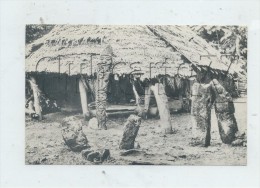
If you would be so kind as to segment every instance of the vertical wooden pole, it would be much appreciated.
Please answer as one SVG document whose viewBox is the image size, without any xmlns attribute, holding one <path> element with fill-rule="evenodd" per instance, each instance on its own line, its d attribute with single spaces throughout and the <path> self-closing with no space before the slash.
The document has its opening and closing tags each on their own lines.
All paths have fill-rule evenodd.
<svg viewBox="0 0 260 188">
<path fill-rule="evenodd" d="M 111 72 L 113 51 L 111 46 L 107 46 L 101 54 L 100 57 L 100 62 L 97 67 L 97 73 L 96 92 L 96 115 L 98 122 L 98 127 L 102 129 L 107 129 L 106 123 L 107 119 L 106 110 L 107 104 L 107 90 L 109 78 Z"/>
<path fill-rule="evenodd" d="M 150 88 L 152 92 L 153 92 L 156 99 L 156 101 L 159 111 L 160 119 L 160 123 L 163 128 L 164 126 L 164 132 L 168 134 L 170 134 L 173 132 L 170 117 L 170 113 L 168 103 L 168 99 L 166 95 L 164 85 L 160 83 L 156 83 L 156 84 L 151 86 Z"/>
<path fill-rule="evenodd" d="M 30 85 L 32 90 L 33 90 L 34 102 L 35 113 L 39 116 L 39 120 L 42 120 L 42 109 L 40 103 L 40 92 L 41 92 L 38 86 L 34 77 L 31 77 L 29 80 Z"/>
<path fill-rule="evenodd" d="M 98 127 L 102 129 L 107 129 L 106 123 L 107 119 L 106 110 L 107 104 L 107 89 L 109 77 L 110 72 L 108 71 L 104 71 L 101 67 L 98 71 L 97 69 L 97 73 L 96 92 L 96 115 L 98 122 Z"/>
<path fill-rule="evenodd" d="M 79 80 L 79 91 L 80 95 L 81 103 L 84 119 L 86 120 L 88 119 L 90 115 L 88 107 L 87 92 L 87 88 L 85 80 L 82 78 L 80 79 Z"/>
</svg>

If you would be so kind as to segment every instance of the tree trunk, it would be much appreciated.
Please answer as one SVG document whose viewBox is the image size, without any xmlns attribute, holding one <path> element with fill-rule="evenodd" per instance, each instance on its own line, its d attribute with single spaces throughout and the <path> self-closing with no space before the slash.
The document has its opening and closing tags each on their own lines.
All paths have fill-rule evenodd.
<svg viewBox="0 0 260 188">
<path fill-rule="evenodd" d="M 219 82 L 215 79 L 211 82 L 211 86 L 215 97 L 215 103 L 214 108 L 215 106 L 215 112 L 217 117 L 219 130 L 220 136 L 223 143 L 230 144 L 235 140 L 235 134 L 237 133 L 238 129 L 236 120 L 234 114 L 235 110 L 232 98 L 231 96 Z"/>
<path fill-rule="evenodd" d="M 84 119 L 87 120 L 90 118 L 90 115 L 88 107 L 87 92 L 87 86 L 85 81 L 82 77 L 80 80 L 79 78 L 79 88 L 81 103 Z"/>
<path fill-rule="evenodd" d="M 211 105 L 212 107 L 211 98 L 211 91 L 210 84 L 204 84 L 194 83 L 192 89 L 192 107 L 191 111 L 192 119 L 192 139 L 191 144 L 194 145 L 209 146 L 210 144 L 210 140 L 211 120 Z"/>
<path fill-rule="evenodd" d="M 35 112 L 38 116 L 39 114 L 39 120 L 42 120 L 42 109 L 40 103 L 40 93 L 41 93 L 40 89 L 39 89 L 37 84 L 35 78 L 31 77 L 29 81 L 32 91 L 33 89 L 34 102 L 34 106 Z"/>
<path fill-rule="evenodd" d="M 156 83 L 156 84 L 151 86 L 151 92 L 152 90 L 156 99 L 157 106 L 159 111 L 160 119 L 160 123 L 163 128 L 164 126 L 164 129 L 165 133 L 170 134 L 173 132 L 170 118 L 170 113 L 168 103 L 168 99 L 166 95 L 164 85 L 160 83 Z"/>
</svg>

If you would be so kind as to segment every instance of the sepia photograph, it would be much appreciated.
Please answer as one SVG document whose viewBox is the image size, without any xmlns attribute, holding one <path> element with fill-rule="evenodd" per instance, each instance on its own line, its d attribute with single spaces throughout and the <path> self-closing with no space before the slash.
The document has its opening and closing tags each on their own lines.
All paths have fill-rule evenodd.
<svg viewBox="0 0 260 188">
<path fill-rule="evenodd" d="M 247 53 L 248 27 L 241 25 L 77 25 L 67 24 L 63 25 L 33 24 L 26 24 L 25 30 L 25 165 L 191 165 L 200 166 L 204 165 L 247 166 Z"/>
</svg>

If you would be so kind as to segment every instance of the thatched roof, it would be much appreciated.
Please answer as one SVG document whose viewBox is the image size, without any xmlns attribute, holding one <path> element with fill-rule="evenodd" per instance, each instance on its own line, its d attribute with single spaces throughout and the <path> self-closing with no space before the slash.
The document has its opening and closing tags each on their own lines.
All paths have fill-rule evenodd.
<svg viewBox="0 0 260 188">
<path fill-rule="evenodd" d="M 150 76 L 150 63 L 152 63 L 152 77 L 156 75 L 165 73 L 165 69 L 160 67 L 164 61 L 167 65 L 167 74 L 174 75 L 176 74 L 179 66 L 185 62 L 189 62 L 196 66 L 207 66 L 211 64 L 212 69 L 226 71 L 230 62 L 226 58 L 220 59 L 220 53 L 211 46 L 204 40 L 198 36 L 186 26 L 147 26 L 143 25 L 119 26 L 91 25 L 57 25 L 47 34 L 41 38 L 30 44 L 26 45 L 26 72 L 45 72 L 66 73 L 71 75 L 80 74 L 91 74 L 90 68 L 92 65 L 92 73 L 94 73 L 101 52 L 107 45 L 111 45 L 114 53 L 116 57 L 113 58 L 113 63 L 124 62 L 115 66 L 114 73 L 121 74 L 127 74 L 133 71 L 133 67 L 141 68 L 145 78 Z M 209 54 L 218 56 L 216 57 L 201 57 Z M 183 70 L 189 73 L 187 65 Z"/>
</svg>

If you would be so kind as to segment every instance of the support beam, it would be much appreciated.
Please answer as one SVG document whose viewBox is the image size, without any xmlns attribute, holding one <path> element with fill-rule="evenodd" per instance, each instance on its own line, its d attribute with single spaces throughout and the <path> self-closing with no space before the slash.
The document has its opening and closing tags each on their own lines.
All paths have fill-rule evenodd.
<svg viewBox="0 0 260 188">
<path fill-rule="evenodd" d="M 35 113 L 39 116 L 39 120 L 42 120 L 42 109 L 40 103 L 40 94 L 41 92 L 38 86 L 34 77 L 30 77 L 29 81 L 32 91 L 33 89 L 34 105 Z"/>
<path fill-rule="evenodd" d="M 83 114 L 85 120 L 89 120 L 90 116 L 90 113 L 88 107 L 87 92 L 87 86 L 85 81 L 84 78 L 80 78 L 79 81 L 79 91 L 80 95 L 81 103 Z"/>
<path fill-rule="evenodd" d="M 170 118 L 170 113 L 168 103 L 168 99 L 166 95 L 164 85 L 160 83 L 156 83 L 156 84 L 151 86 L 150 88 L 152 92 L 153 92 L 156 99 L 157 106 L 159 110 L 160 119 L 160 123 L 163 128 L 164 126 L 164 131 L 166 134 L 170 134 L 173 132 L 171 123 Z"/>
</svg>

